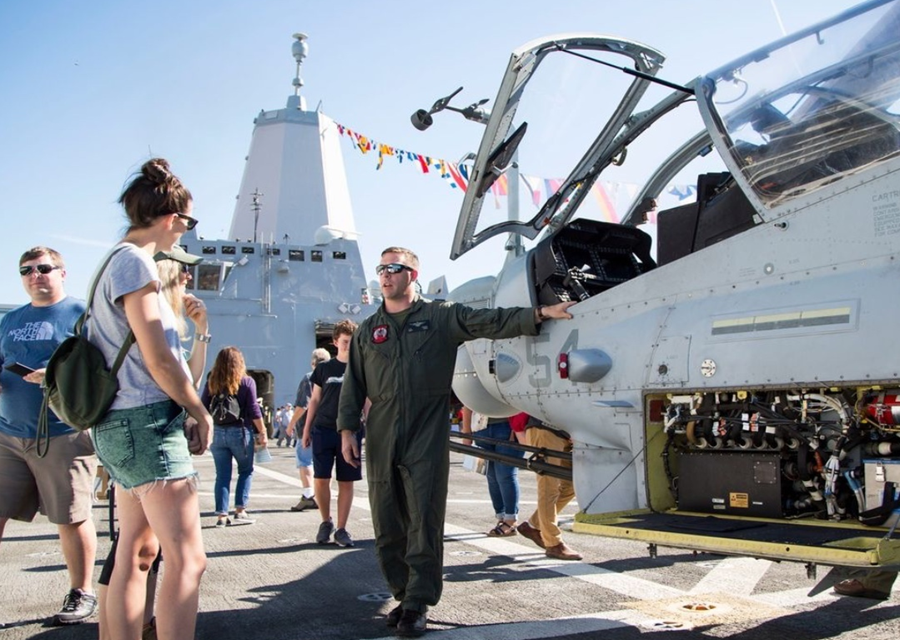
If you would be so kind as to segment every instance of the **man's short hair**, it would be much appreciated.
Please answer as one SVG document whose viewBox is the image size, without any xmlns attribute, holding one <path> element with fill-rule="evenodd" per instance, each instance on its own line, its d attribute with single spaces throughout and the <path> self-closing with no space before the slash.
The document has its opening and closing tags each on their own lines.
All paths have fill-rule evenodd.
<svg viewBox="0 0 900 640">
<path fill-rule="evenodd" d="M 388 253 L 395 253 L 404 256 L 407 265 L 418 271 L 419 267 L 419 260 L 416 254 L 411 250 L 401 247 L 390 247 L 382 251 L 381 255 L 383 256 Z"/>
<path fill-rule="evenodd" d="M 64 261 L 60 253 L 51 248 L 43 246 L 36 246 L 24 252 L 20 258 L 19 264 L 20 266 L 26 262 L 40 257 L 44 255 L 48 256 L 54 265 L 64 269 L 65 265 Z"/>
<path fill-rule="evenodd" d="M 345 319 L 336 323 L 333 329 L 332 337 L 335 341 L 342 335 L 352 336 L 358 325 L 351 320 Z"/>
<path fill-rule="evenodd" d="M 322 348 L 318 348 L 313 350 L 311 355 L 312 365 L 314 367 L 320 363 L 329 361 L 331 357 L 330 353 L 326 349 Z"/>
</svg>

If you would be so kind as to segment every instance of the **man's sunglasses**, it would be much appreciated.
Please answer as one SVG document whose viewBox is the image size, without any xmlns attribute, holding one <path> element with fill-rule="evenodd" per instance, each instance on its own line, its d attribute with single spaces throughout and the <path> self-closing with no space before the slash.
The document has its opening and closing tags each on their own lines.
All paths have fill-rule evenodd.
<svg viewBox="0 0 900 640">
<path fill-rule="evenodd" d="M 48 264 L 40 264 L 36 265 L 19 266 L 19 272 L 21 276 L 29 276 L 36 270 L 39 274 L 46 275 L 50 273 L 54 270 L 61 269 L 61 267 Z"/>
<path fill-rule="evenodd" d="M 397 274 L 405 270 L 412 271 L 414 269 L 404 264 L 396 263 L 390 263 L 388 264 L 379 264 L 375 269 L 377 275 L 380 275 L 385 272 L 392 275 Z"/>
<path fill-rule="evenodd" d="M 182 213 L 175 213 L 176 216 L 184 221 L 185 221 L 188 230 L 193 230 L 197 225 L 199 221 L 192 217 Z"/>
</svg>

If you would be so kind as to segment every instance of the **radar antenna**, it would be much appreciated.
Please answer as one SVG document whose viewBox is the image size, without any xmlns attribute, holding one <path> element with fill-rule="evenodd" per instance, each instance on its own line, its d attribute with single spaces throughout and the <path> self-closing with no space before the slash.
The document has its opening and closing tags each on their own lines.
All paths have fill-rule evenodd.
<svg viewBox="0 0 900 640">
<path fill-rule="evenodd" d="M 292 45 L 292 54 L 296 61 L 296 67 L 295 76 L 292 81 L 294 89 L 294 95 L 293 100 L 289 101 L 289 107 L 293 102 L 299 110 L 306 111 L 306 101 L 300 94 L 300 89 L 304 84 L 301 74 L 301 66 L 306 57 L 308 56 L 309 48 L 307 43 L 308 37 L 305 33 L 299 32 L 292 35 L 295 41 Z"/>
</svg>

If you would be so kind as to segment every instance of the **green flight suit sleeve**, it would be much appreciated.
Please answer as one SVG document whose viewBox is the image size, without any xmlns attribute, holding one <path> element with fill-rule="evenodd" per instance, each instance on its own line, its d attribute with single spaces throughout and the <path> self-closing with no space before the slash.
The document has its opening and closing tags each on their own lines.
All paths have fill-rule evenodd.
<svg viewBox="0 0 900 640">
<path fill-rule="evenodd" d="M 540 331 L 540 325 L 535 322 L 534 308 L 514 308 L 476 309 L 460 304 L 450 304 L 449 309 L 451 316 L 449 327 L 451 340 L 458 343 L 480 338 L 498 339 L 538 335 Z"/>
</svg>

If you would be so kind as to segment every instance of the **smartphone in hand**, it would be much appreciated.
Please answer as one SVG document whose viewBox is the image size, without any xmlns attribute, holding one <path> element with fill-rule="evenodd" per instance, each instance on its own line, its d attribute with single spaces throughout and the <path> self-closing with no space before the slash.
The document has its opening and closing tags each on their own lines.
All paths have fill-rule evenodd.
<svg viewBox="0 0 900 640">
<path fill-rule="evenodd" d="M 15 374 L 23 377 L 35 371 L 36 370 L 32 368 L 17 362 L 14 362 L 4 366 L 5 369 Z"/>
</svg>

